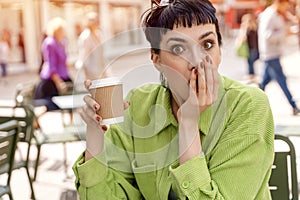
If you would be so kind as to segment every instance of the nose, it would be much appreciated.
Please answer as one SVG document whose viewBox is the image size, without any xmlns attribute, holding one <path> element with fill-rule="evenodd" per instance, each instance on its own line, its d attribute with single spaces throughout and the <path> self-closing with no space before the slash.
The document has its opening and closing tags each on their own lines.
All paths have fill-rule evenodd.
<svg viewBox="0 0 300 200">
<path fill-rule="evenodd" d="M 198 68 L 199 64 L 205 59 L 206 55 L 206 54 L 203 49 L 202 49 L 198 47 L 196 48 L 192 51 L 190 57 L 189 55 L 188 62 L 189 64 L 188 69 L 191 70 L 194 68 Z"/>
</svg>

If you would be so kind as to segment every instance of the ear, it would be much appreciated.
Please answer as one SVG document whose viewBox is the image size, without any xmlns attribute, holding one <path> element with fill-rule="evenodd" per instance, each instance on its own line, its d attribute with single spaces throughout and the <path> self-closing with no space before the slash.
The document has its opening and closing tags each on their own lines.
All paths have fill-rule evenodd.
<svg viewBox="0 0 300 200">
<path fill-rule="evenodd" d="M 161 72 L 162 70 L 162 68 L 160 62 L 160 55 L 155 53 L 152 49 L 151 52 L 151 59 L 153 63 L 157 70 Z"/>
</svg>

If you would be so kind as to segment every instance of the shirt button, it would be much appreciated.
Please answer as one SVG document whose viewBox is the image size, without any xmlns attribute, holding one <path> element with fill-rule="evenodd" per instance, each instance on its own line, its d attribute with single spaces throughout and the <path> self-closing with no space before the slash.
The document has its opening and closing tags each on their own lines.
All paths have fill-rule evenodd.
<svg viewBox="0 0 300 200">
<path fill-rule="evenodd" d="M 189 186 L 190 185 L 188 181 L 184 181 L 182 184 L 182 187 L 185 189 L 187 189 Z"/>
</svg>

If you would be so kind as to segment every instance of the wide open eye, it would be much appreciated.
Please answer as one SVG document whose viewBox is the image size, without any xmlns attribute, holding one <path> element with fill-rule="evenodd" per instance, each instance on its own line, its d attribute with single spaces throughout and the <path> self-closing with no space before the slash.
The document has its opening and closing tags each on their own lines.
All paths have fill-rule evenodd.
<svg viewBox="0 0 300 200">
<path fill-rule="evenodd" d="M 204 41 L 203 45 L 204 49 L 208 50 L 212 48 L 214 44 L 214 41 L 208 40 L 206 41 Z"/>
<path fill-rule="evenodd" d="M 185 49 L 180 45 L 175 45 L 171 47 L 171 52 L 174 54 L 179 55 L 183 53 Z"/>
</svg>

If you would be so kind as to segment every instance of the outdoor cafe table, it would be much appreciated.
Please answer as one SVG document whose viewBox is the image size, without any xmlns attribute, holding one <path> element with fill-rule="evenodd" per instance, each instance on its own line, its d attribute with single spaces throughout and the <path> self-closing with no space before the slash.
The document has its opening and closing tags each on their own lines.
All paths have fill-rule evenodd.
<svg viewBox="0 0 300 200">
<path fill-rule="evenodd" d="M 85 105 L 84 101 L 83 100 L 84 96 L 88 94 L 89 93 L 82 93 L 78 94 L 70 95 L 66 95 L 56 96 L 52 97 L 52 101 L 59 107 L 63 114 L 64 117 L 64 113 L 68 113 L 69 114 L 71 119 L 70 121 L 72 121 L 74 112 L 76 109 L 81 107 Z M 65 121 L 65 118 L 63 118 L 63 124 L 66 128 L 67 124 Z"/>
<path fill-rule="evenodd" d="M 81 93 L 83 94 L 66 95 L 56 96 L 52 97 L 52 101 L 62 110 L 65 110 L 70 111 L 70 110 L 78 108 L 84 106 L 84 104 L 83 97 L 88 94 L 86 93 Z"/>
</svg>

